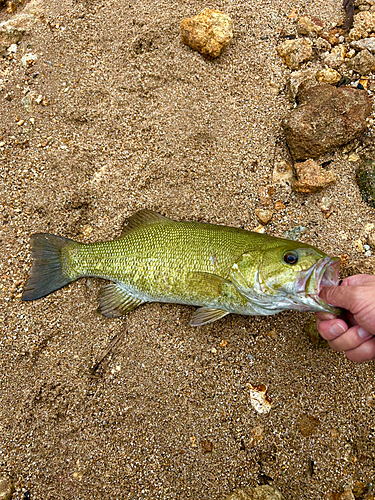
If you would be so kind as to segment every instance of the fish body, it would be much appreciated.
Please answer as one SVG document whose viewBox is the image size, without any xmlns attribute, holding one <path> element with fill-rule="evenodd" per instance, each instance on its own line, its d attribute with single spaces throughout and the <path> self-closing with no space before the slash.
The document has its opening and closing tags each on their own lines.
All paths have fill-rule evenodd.
<svg viewBox="0 0 375 500">
<path fill-rule="evenodd" d="M 321 286 L 337 284 L 340 261 L 309 245 L 231 227 L 192 222 L 177 222 L 149 210 L 142 210 L 131 217 L 119 240 L 88 244 L 82 244 L 69 239 L 47 234 L 36 234 L 31 237 L 31 250 L 34 258 L 30 276 L 23 295 L 23 300 L 35 300 L 81 277 L 100 277 L 113 282 L 103 287 L 99 295 L 99 311 L 106 316 L 113 317 L 121 316 L 145 302 L 166 302 L 199 306 L 191 321 L 191 325 L 200 325 L 214 321 L 230 313 L 249 315 L 271 315 L 287 309 L 336 312 L 336 309 L 322 301 L 318 296 Z"/>
</svg>

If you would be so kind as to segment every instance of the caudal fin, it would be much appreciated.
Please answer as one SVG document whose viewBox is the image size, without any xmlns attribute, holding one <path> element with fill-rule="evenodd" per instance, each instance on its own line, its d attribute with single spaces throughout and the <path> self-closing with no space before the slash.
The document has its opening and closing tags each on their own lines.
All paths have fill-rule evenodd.
<svg viewBox="0 0 375 500">
<path fill-rule="evenodd" d="M 27 282 L 23 293 L 22 300 L 26 301 L 38 299 L 45 296 L 75 280 L 67 274 L 67 266 L 64 262 L 64 259 L 61 252 L 63 248 L 75 242 L 70 239 L 49 234 L 38 233 L 32 235 L 30 243 L 32 256 L 33 260 L 29 278 Z"/>
</svg>

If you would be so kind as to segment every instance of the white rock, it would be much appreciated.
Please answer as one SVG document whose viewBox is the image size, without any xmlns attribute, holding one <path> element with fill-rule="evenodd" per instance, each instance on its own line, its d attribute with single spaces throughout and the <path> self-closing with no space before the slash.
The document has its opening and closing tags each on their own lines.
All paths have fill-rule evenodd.
<svg viewBox="0 0 375 500">
<path fill-rule="evenodd" d="M 370 51 L 371 52 L 375 52 L 375 39 L 374 37 L 371 37 L 367 38 L 351 42 L 350 46 L 359 51 L 360 50 L 366 49 Z"/>
</svg>

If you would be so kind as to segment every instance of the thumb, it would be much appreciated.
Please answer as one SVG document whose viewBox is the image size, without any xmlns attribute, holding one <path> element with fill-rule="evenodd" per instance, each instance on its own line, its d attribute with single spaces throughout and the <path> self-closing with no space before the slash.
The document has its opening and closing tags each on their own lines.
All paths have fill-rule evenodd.
<svg viewBox="0 0 375 500">
<path fill-rule="evenodd" d="M 322 288 L 319 294 L 319 297 L 329 304 L 348 310 L 350 310 L 350 306 L 353 305 L 353 297 L 351 291 L 351 287 L 329 286 L 331 287 L 322 287 Z"/>
</svg>

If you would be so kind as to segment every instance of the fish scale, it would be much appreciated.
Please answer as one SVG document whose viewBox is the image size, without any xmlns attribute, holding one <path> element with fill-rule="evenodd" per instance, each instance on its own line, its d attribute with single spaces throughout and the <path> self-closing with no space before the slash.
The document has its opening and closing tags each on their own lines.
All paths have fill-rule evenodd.
<svg viewBox="0 0 375 500">
<path fill-rule="evenodd" d="M 307 244 L 283 239 L 231 227 L 192 222 L 176 222 L 154 212 L 142 210 L 131 217 L 119 240 L 97 243 L 83 244 L 53 235 L 39 234 L 32 236 L 31 243 L 34 260 L 30 277 L 23 295 L 23 300 L 33 300 L 46 295 L 72 281 L 85 276 L 104 278 L 113 282 L 102 289 L 99 296 L 101 312 L 107 316 L 116 317 L 126 313 L 145 302 L 168 302 L 201 306 L 193 316 L 192 324 L 206 324 L 230 313 L 251 314 L 273 314 L 286 309 L 333 311 L 331 307 L 318 298 L 319 284 L 338 259 L 331 259 L 321 251 Z M 297 261 L 292 263 L 285 261 L 285 255 L 298 255 Z M 308 281 L 309 290 L 303 290 L 303 280 Z M 319 268 L 318 277 L 312 271 Z"/>
</svg>

